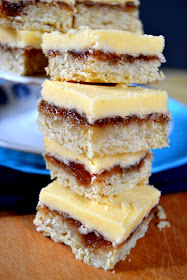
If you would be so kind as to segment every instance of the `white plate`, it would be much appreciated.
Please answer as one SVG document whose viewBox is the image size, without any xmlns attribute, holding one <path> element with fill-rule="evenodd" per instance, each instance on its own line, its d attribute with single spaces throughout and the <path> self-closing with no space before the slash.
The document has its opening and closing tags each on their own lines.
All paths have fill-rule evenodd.
<svg viewBox="0 0 187 280">
<path fill-rule="evenodd" d="M 5 83 L 0 83 L 0 88 L 1 100 L 3 99 L 5 102 L 0 104 L 0 146 L 6 148 L 32 153 L 41 154 L 43 150 L 43 144 L 42 135 L 39 130 L 36 122 L 37 116 L 37 101 L 40 96 L 41 86 L 32 86 L 15 84 Z M 2 98 L 2 94 L 7 95 Z"/>
<path fill-rule="evenodd" d="M 9 72 L 7 72 L 0 70 L 0 79 L 1 79 L 15 83 L 18 83 L 30 85 L 35 85 L 40 86 L 43 82 L 45 79 L 45 77 L 41 76 L 34 76 L 36 77 L 32 76 L 19 76 L 15 74 L 13 74 Z"/>
</svg>

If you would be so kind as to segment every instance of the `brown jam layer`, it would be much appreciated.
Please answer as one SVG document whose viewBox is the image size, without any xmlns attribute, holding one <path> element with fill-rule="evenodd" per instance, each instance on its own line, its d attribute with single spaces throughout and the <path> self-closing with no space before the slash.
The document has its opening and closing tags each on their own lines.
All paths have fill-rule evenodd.
<svg viewBox="0 0 187 280">
<path fill-rule="evenodd" d="M 67 165 L 65 163 L 49 153 L 45 153 L 45 160 L 62 169 L 74 176 L 79 184 L 83 185 L 85 187 L 91 187 L 91 185 L 92 177 L 96 177 L 97 182 L 98 181 L 102 181 L 107 177 L 111 176 L 114 174 L 121 174 L 133 172 L 138 171 L 141 169 L 145 162 L 149 157 L 150 159 L 150 155 L 148 152 L 138 163 L 134 163 L 136 164 L 125 167 L 120 167 L 120 165 L 117 165 L 113 167 L 109 170 L 104 170 L 102 173 L 98 174 L 90 174 L 90 172 L 86 169 L 85 165 L 74 161 L 69 161 Z"/>
<path fill-rule="evenodd" d="M 72 6 L 62 1 L 53 1 L 49 3 L 47 2 L 42 2 L 39 0 L 35 0 L 35 2 L 31 1 L 19 1 L 11 2 L 4 0 L 2 0 L 1 3 L 0 8 L 0 12 L 5 16 L 10 17 L 14 17 L 18 16 L 22 14 L 23 10 L 26 6 L 31 6 L 38 5 L 38 3 L 44 6 L 50 7 L 51 6 L 57 6 L 57 8 L 61 9 L 65 9 L 69 11 L 73 11 L 74 9 Z"/>
<path fill-rule="evenodd" d="M 131 115 L 124 118 L 123 118 L 119 116 L 108 118 L 110 117 L 100 119 L 90 124 L 86 116 L 84 113 L 80 115 L 75 109 L 67 109 L 59 107 L 49 103 L 44 100 L 41 100 L 38 106 L 38 108 L 39 112 L 47 116 L 47 117 L 51 117 L 58 121 L 59 123 L 65 121 L 65 120 L 73 124 L 74 125 L 79 125 L 96 127 L 103 128 L 108 125 L 123 125 L 123 126 L 127 125 L 127 126 L 134 122 L 141 124 L 145 122 L 152 121 L 162 123 L 168 122 L 170 119 L 168 115 L 166 115 L 158 113 L 154 113 L 146 115 L 144 115 L 141 119 L 139 116 L 135 115 Z"/>
<path fill-rule="evenodd" d="M 105 240 L 104 237 L 97 232 L 96 231 L 94 232 L 90 232 L 87 234 L 81 234 L 82 241 L 87 248 L 88 246 L 90 250 L 98 249 L 102 248 L 103 249 L 111 248 L 113 247 L 112 242 Z M 65 213 L 61 213 L 57 211 L 51 211 L 45 204 L 43 207 L 39 206 L 38 205 L 37 210 L 41 210 L 46 214 L 52 213 L 52 214 L 61 216 L 63 221 L 65 221 L 71 226 L 75 227 L 77 229 L 79 236 L 80 234 L 78 230 L 82 224 L 78 221 L 72 218 L 67 214 Z M 154 207 L 149 213 L 149 215 L 143 219 L 143 221 L 156 213 L 157 209 L 157 207 Z M 126 240 L 122 243 L 117 246 L 119 248 L 129 240 L 133 235 L 136 231 L 135 229 Z M 141 224 L 141 222 L 140 224 L 137 228 L 142 225 Z"/>
<path fill-rule="evenodd" d="M 69 55 L 70 55 L 74 58 L 78 58 L 84 60 L 91 56 L 92 57 L 95 59 L 103 62 L 107 62 L 111 64 L 116 64 L 122 61 L 126 63 L 133 63 L 138 60 L 139 61 L 144 61 L 148 62 L 151 61 L 160 60 L 158 56 L 154 55 L 148 55 L 148 56 L 140 54 L 141 55 L 135 56 L 124 54 L 119 55 L 115 53 L 113 53 L 105 52 L 101 50 L 97 50 L 89 48 L 89 49 L 77 51 L 75 50 L 71 50 L 67 51 Z M 46 56 L 53 57 L 57 55 L 62 55 L 64 54 L 60 51 L 56 50 L 49 50 Z"/>
<path fill-rule="evenodd" d="M 118 10 L 131 13 L 137 10 L 137 6 L 132 2 L 130 1 L 123 4 L 112 4 L 100 2 L 88 1 L 77 1 L 76 4 L 78 5 L 82 5 L 87 7 L 90 8 L 94 7 L 95 8 L 102 8 L 107 9 Z"/>
<path fill-rule="evenodd" d="M 2 49 L 2 50 L 14 53 L 20 52 L 18 53 L 22 54 L 26 54 L 24 55 L 31 57 L 29 56 L 34 56 L 40 53 L 42 54 L 42 50 L 41 49 L 37 49 L 30 47 L 19 48 L 17 47 L 12 47 L 7 44 L 1 44 L 0 42 L 0 49 Z"/>
</svg>

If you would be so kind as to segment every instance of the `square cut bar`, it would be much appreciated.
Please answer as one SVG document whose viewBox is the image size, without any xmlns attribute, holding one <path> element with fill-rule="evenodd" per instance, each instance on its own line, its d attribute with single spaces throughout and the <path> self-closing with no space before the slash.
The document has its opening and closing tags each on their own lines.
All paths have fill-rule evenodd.
<svg viewBox="0 0 187 280">
<path fill-rule="evenodd" d="M 139 10 L 138 12 L 139 1 L 119 0 L 96 0 L 90 1 L 84 0 L 80 0 L 75 2 L 76 12 L 74 18 L 73 28 L 77 29 L 81 26 L 87 26 L 92 29 L 119 29 L 132 32 L 141 34 L 143 33 L 141 21 L 139 19 Z"/>
<path fill-rule="evenodd" d="M 0 0 L 0 25 L 4 27 L 11 28 L 29 30 L 50 31 L 54 30 L 58 30 L 61 32 L 66 32 L 72 28 L 73 17 L 75 10 L 75 4 L 73 0 L 65 0 L 61 1 L 55 0 L 9 0 Z"/>
<path fill-rule="evenodd" d="M 56 141 L 65 148 L 79 154 L 83 152 L 88 158 L 99 157 L 106 155 L 113 155 L 119 153 L 133 153 L 144 150 L 160 148 L 168 146 L 168 124 L 170 117 L 168 110 L 168 97 L 165 91 L 154 90 L 137 87 L 129 87 L 125 85 L 109 86 L 79 84 L 46 80 L 43 85 L 42 94 L 42 98 L 38 104 L 38 112 L 39 110 L 38 122 L 40 129 L 46 138 Z"/>
<path fill-rule="evenodd" d="M 164 46 L 164 36 L 141 35 L 119 30 L 92 30 L 86 27 L 82 27 L 79 31 L 71 30 L 66 34 L 62 34 L 58 32 L 53 32 L 49 34 L 45 33 L 43 37 L 42 49 L 49 60 L 49 64 L 47 68 L 47 72 L 50 76 L 52 80 L 65 81 L 70 81 L 96 83 L 132 83 L 145 84 L 155 82 L 161 80 L 163 77 L 163 73 L 159 71 L 159 67 L 165 59 L 162 53 Z"/>
<path fill-rule="evenodd" d="M 130 252 L 131 248 L 135 247 L 136 242 L 139 238 L 143 237 L 148 228 L 148 224 L 153 215 L 160 196 L 160 192 L 152 186 L 146 185 L 140 185 L 113 198 L 104 198 L 101 202 L 97 202 L 76 194 L 68 188 L 64 188 L 55 181 L 41 191 L 38 206 L 38 211 L 34 223 L 37 227 L 37 231 L 41 232 L 46 236 L 48 236 L 56 242 L 64 243 L 70 246 L 77 259 L 83 260 L 87 264 L 105 269 L 113 269 L 116 263 L 125 259 Z"/>
<path fill-rule="evenodd" d="M 127 153 L 117 154 L 110 156 L 104 156 L 103 158 L 97 157 L 92 158 L 92 160 L 88 159 L 84 154 L 78 154 L 64 148 L 58 142 L 44 138 L 45 150 L 44 157 L 47 164 L 47 168 L 50 169 L 51 178 L 57 178 L 59 184 L 69 187 L 73 191 L 80 195 L 82 195 L 91 199 L 100 200 L 102 196 L 112 196 L 123 192 L 134 187 L 138 184 L 147 184 L 151 173 L 152 155 L 150 151 L 143 151 L 135 153 Z"/>
<path fill-rule="evenodd" d="M 4 27 L 9 28 L 32 30 L 48 31 L 48 32 L 57 30 L 61 32 L 66 32 L 72 28 L 76 29 L 84 25 L 88 26 L 93 29 L 97 28 L 120 29 L 132 32 L 142 33 L 142 25 L 139 19 L 139 14 L 138 10 L 139 2 L 136 0 L 124 1 L 118 0 L 113 1 L 109 0 L 78 1 L 70 0 L 62 1 L 52 0 L 54 1 L 46 0 L 0 0 L 0 25 Z"/>
<path fill-rule="evenodd" d="M 1 60 L 0 69 L 7 71 L 10 71 L 19 75 L 28 75 L 45 74 L 45 68 L 48 63 L 46 58 L 42 52 L 41 47 L 41 39 L 42 33 L 35 31 L 17 31 L 13 29 L 7 29 L 0 27 L 0 54 Z"/>
</svg>

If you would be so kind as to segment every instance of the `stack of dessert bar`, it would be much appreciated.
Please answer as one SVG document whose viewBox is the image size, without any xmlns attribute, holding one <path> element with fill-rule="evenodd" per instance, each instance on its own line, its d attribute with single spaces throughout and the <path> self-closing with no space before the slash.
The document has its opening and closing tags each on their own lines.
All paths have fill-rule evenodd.
<svg viewBox="0 0 187 280">
<path fill-rule="evenodd" d="M 42 97 L 38 104 L 38 124 L 45 138 L 45 151 L 44 156 L 52 178 L 58 178 L 41 191 L 37 208 L 37 212 L 34 222 L 40 232 L 57 242 L 64 243 L 70 246 L 77 258 L 93 266 L 111 270 L 119 260 L 124 260 L 139 238 L 143 237 L 154 214 L 160 197 L 160 192 L 148 183 L 151 172 L 152 154 L 150 149 L 168 147 L 168 124 L 170 117 L 168 111 L 168 97 L 167 92 L 140 87 L 130 86 L 125 83 L 150 83 L 162 79 L 163 75 L 158 68 L 164 60 L 162 52 L 164 47 L 164 38 L 160 36 L 140 35 L 118 30 L 92 30 L 88 28 L 81 28 L 77 31 L 70 31 L 66 34 L 55 32 L 44 34 L 42 48 L 49 61 L 47 71 L 52 79 L 44 82 L 42 90 Z"/>
<path fill-rule="evenodd" d="M 93 29 L 97 28 L 120 29 L 141 34 L 142 32 L 142 25 L 139 19 L 139 14 L 138 10 L 139 2 L 138 0 L 117 0 L 113 1 L 109 0 L 94 0 L 90 1 L 80 0 L 65 0 L 61 1 L 53 0 L 0 0 L 0 55 L 3 60 L 0 66 L 1 69 L 15 73 L 19 75 L 27 75 L 46 74 L 44 69 L 47 65 L 47 60 L 43 54 L 41 48 L 41 37 L 43 32 L 59 31 L 65 33 L 72 28 L 77 29 L 81 26 L 85 25 Z"/>
</svg>

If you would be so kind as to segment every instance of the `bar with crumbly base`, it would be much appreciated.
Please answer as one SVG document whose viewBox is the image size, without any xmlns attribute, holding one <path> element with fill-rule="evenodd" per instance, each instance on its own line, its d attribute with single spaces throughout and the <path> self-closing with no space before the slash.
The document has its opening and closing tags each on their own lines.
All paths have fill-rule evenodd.
<svg viewBox="0 0 187 280">
<path fill-rule="evenodd" d="M 45 68 L 48 63 L 46 58 L 42 52 L 41 47 L 41 39 L 42 33 L 37 31 L 17 31 L 13 29 L 8 29 L 0 27 L 0 54 L 1 60 L 0 69 L 7 71 L 11 71 L 13 73 L 20 75 L 39 75 L 45 74 Z"/>
<path fill-rule="evenodd" d="M 47 167 L 50 171 L 51 177 L 52 179 L 57 178 L 59 184 L 68 187 L 73 191 L 80 195 L 82 195 L 91 199 L 100 200 L 102 196 L 113 196 L 132 188 L 138 184 L 147 184 L 151 173 L 152 153 L 149 151 L 143 151 L 135 153 L 125 153 L 108 156 L 104 156 L 103 158 L 97 157 L 92 158 L 91 160 L 83 154 L 78 154 L 64 148 L 58 143 L 56 141 L 45 138 L 44 140 L 45 150 L 44 157 L 46 161 Z"/>
<path fill-rule="evenodd" d="M 29 30 L 34 30 L 45 31 L 49 32 L 53 30 L 58 30 L 61 32 L 66 32 L 72 28 L 73 17 L 75 10 L 75 0 L 65 0 L 61 1 L 55 0 L 20 0 L 0 0 L 0 25 L 9 28 Z"/>
<path fill-rule="evenodd" d="M 52 80 L 97 83 L 134 83 L 143 84 L 152 83 L 160 80 L 164 77 L 162 72 L 159 71 L 159 67 L 165 59 L 162 53 L 164 48 L 164 36 L 141 35 L 119 30 L 92 30 L 86 27 L 82 27 L 78 31 L 74 30 L 70 30 L 67 34 L 62 34 L 58 32 L 47 33 L 43 35 L 42 49 L 49 61 L 47 72 L 50 76 Z"/>
<path fill-rule="evenodd" d="M 126 0 L 117 0 L 113 1 L 109 0 L 94 0 L 90 1 L 80 0 L 76 1 L 72 0 L 59 1 L 59 0 L 17 0 L 0 0 L 0 26 L 8 28 L 14 28 L 18 30 L 22 29 L 46 31 L 48 32 L 57 30 L 64 33 L 72 28 L 77 29 L 81 26 L 88 26 L 93 29 L 99 28 L 120 29 L 137 33 L 143 33 L 141 21 L 139 19 L 139 13 L 138 11 L 139 1 L 133 0 L 128 1 Z"/>
<path fill-rule="evenodd" d="M 37 227 L 37 231 L 41 232 L 46 236 L 48 236 L 56 242 L 64 243 L 70 246 L 77 258 L 92 266 L 100 267 L 106 270 L 114 268 L 115 264 L 121 260 L 125 260 L 126 256 L 130 253 L 131 248 L 135 247 L 136 242 L 139 238 L 143 237 L 148 228 L 148 224 L 153 215 L 160 196 L 160 192 L 152 186 L 146 185 L 138 186 L 119 195 L 113 198 L 106 198 L 99 202 L 93 201 L 88 198 L 83 197 L 76 194 L 69 189 L 58 185 L 57 181 L 55 181 L 41 191 L 38 207 L 38 211 L 35 218 L 34 223 Z"/>
<path fill-rule="evenodd" d="M 104 155 L 113 155 L 119 153 L 133 153 L 144 150 L 160 148 L 168 146 L 168 123 L 170 119 L 168 111 L 168 97 L 165 91 L 154 90 L 138 87 L 129 87 L 125 85 L 109 86 L 79 84 L 46 80 L 43 85 L 42 92 L 42 98 L 38 104 L 38 122 L 40 129 L 46 138 L 57 141 L 65 148 L 79 154 L 83 152 L 88 158 L 101 157 Z"/>
<path fill-rule="evenodd" d="M 139 10 L 138 12 L 139 1 L 119 0 L 112 1 L 110 0 L 94 0 L 90 1 L 84 0 L 79 0 L 75 2 L 76 13 L 74 14 L 73 28 L 77 29 L 81 26 L 87 26 L 92 29 L 119 29 L 132 32 L 141 34 L 143 33 L 142 24 L 139 18 Z"/>
</svg>

